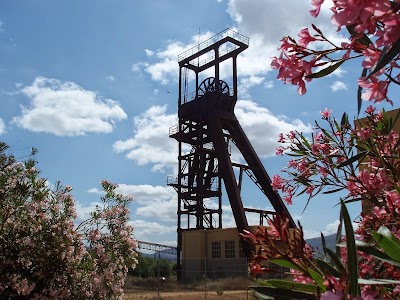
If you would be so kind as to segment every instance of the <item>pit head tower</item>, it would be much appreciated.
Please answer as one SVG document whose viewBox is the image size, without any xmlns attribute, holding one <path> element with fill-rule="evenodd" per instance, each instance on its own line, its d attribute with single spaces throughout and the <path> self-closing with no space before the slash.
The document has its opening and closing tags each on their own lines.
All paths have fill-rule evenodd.
<svg viewBox="0 0 400 300">
<path fill-rule="evenodd" d="M 225 188 L 236 224 L 239 233 L 249 228 L 245 212 L 260 214 L 260 226 L 269 214 L 279 214 L 289 218 L 291 226 L 295 227 L 293 220 L 278 193 L 272 190 L 270 178 L 235 115 L 234 110 L 238 94 L 237 69 L 237 58 L 240 53 L 248 48 L 249 42 L 248 38 L 231 29 L 226 29 L 211 38 L 184 52 L 178 56 L 179 72 L 178 124 L 170 129 L 170 137 L 176 139 L 179 145 L 178 162 L 178 177 L 168 177 L 168 185 L 174 187 L 178 194 L 177 225 L 177 254 L 178 276 L 181 262 L 182 240 L 182 232 L 186 230 L 211 230 L 217 228 L 222 228 L 222 183 Z M 241 194 L 242 186 L 242 180 L 244 175 L 248 176 L 269 200 L 274 210 L 268 211 L 244 207 Z M 231 160 L 231 147 L 232 143 L 239 150 L 245 163 L 239 163 Z"/>
</svg>

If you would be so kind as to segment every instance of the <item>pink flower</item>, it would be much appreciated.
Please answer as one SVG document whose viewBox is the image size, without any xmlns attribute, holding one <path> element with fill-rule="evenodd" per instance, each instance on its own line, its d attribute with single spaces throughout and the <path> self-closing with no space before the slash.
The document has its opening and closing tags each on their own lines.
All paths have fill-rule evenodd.
<svg viewBox="0 0 400 300">
<path fill-rule="evenodd" d="M 277 148 L 276 149 L 276 155 L 283 155 L 283 153 L 285 149 L 283 147 L 279 147 Z"/>
<path fill-rule="evenodd" d="M 311 5 L 315 7 L 315 9 L 314 10 L 310 10 L 310 15 L 314 17 L 317 17 L 319 14 L 321 7 L 321 6 L 324 1 L 325 0 L 311 0 Z"/>
<path fill-rule="evenodd" d="M 298 42 L 299 45 L 304 47 L 306 48 L 310 42 L 314 41 L 318 40 L 317 39 L 311 36 L 309 32 L 308 28 L 302 28 L 298 35 L 300 38 Z"/>
<path fill-rule="evenodd" d="M 313 191 L 315 188 L 315 186 L 311 185 L 307 187 L 306 192 L 307 194 L 311 195 Z"/>
<path fill-rule="evenodd" d="M 280 132 L 278 142 L 283 143 L 285 139 L 284 138 L 283 134 L 281 133 Z"/>
<path fill-rule="evenodd" d="M 365 100 L 369 101 L 374 100 L 375 103 L 378 103 L 384 100 L 391 102 L 387 97 L 387 89 L 388 83 L 385 81 L 378 81 L 377 77 L 376 76 L 372 76 L 368 79 L 364 78 L 366 77 L 361 77 L 358 81 L 359 86 L 365 89 L 366 89 L 361 96 L 363 100 Z"/>
<path fill-rule="evenodd" d="M 320 111 L 320 113 L 323 119 L 328 119 L 332 112 L 332 110 L 328 110 L 326 107 L 324 111 Z"/>
<path fill-rule="evenodd" d="M 365 58 L 362 64 L 363 67 L 366 68 L 373 68 L 377 62 L 381 54 L 380 50 L 368 48 L 363 51 L 363 54 Z"/>
<path fill-rule="evenodd" d="M 343 300 L 344 298 L 344 296 L 342 292 L 333 293 L 332 291 L 326 291 L 326 292 L 322 294 L 320 299 L 323 300 Z"/>
<path fill-rule="evenodd" d="M 318 170 L 320 173 L 322 177 L 327 177 L 328 173 L 326 168 L 322 167 L 319 167 Z"/>
<path fill-rule="evenodd" d="M 284 185 L 285 180 L 281 177 L 278 175 L 273 175 L 271 185 L 274 191 L 275 190 L 282 189 Z"/>
<path fill-rule="evenodd" d="M 376 108 L 371 105 L 369 105 L 366 110 L 365 113 L 366 111 L 366 113 L 371 115 L 375 112 Z"/>
</svg>

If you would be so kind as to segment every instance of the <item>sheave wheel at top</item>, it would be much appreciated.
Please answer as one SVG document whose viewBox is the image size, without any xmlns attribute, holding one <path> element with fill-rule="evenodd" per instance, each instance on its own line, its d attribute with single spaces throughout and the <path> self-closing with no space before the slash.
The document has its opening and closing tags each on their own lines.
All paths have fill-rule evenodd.
<svg viewBox="0 0 400 300">
<path fill-rule="evenodd" d="M 219 79 L 219 83 L 217 88 L 216 86 L 215 77 L 209 77 L 202 81 L 198 88 L 198 96 L 201 96 L 210 93 L 217 92 L 217 91 L 222 94 L 228 94 L 229 96 L 229 87 L 227 83 Z"/>
</svg>

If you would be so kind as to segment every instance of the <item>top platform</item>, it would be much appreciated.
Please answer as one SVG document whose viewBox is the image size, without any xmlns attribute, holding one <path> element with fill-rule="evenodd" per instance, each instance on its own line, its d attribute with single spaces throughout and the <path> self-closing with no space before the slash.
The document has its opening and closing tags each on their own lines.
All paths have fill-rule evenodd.
<svg viewBox="0 0 400 300">
<path fill-rule="evenodd" d="M 226 29 L 205 41 L 190 49 L 178 55 L 178 61 L 180 66 L 185 66 L 195 70 L 196 69 L 201 69 L 203 70 L 214 64 L 214 62 L 216 59 L 215 55 L 211 55 L 205 59 L 200 62 L 198 58 L 203 55 L 212 50 L 218 49 L 219 62 L 239 53 L 248 48 L 249 42 L 249 38 L 231 29 Z M 226 43 L 228 43 L 226 47 L 219 49 L 219 47 Z"/>
</svg>

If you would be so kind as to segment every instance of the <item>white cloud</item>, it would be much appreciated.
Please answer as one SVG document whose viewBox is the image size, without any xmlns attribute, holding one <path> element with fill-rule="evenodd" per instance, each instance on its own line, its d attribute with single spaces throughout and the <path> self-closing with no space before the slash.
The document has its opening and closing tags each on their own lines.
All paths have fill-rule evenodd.
<svg viewBox="0 0 400 300">
<path fill-rule="evenodd" d="M 335 220 L 335 221 L 326 225 L 325 229 L 320 232 L 318 232 L 314 230 L 304 230 L 304 235 L 305 239 L 315 238 L 316 237 L 320 237 L 321 232 L 322 232 L 324 236 L 332 235 L 337 233 L 338 226 L 340 222 L 338 221 L 340 220 Z M 353 221 L 352 226 L 353 224 L 353 229 L 356 230 L 358 226 L 358 223 L 354 223 Z"/>
<path fill-rule="evenodd" d="M 113 144 L 114 151 L 118 153 L 127 152 L 126 157 L 137 162 L 140 165 L 152 164 L 152 171 L 164 171 L 167 169 L 172 169 L 174 174 L 176 173 L 178 149 L 176 140 L 169 138 L 169 128 L 177 123 L 177 114 L 166 114 L 166 106 L 153 106 L 142 114 L 134 118 L 134 136 L 126 140 L 119 140 Z M 275 155 L 275 149 L 278 145 L 277 140 L 280 132 L 286 133 L 292 130 L 296 130 L 302 132 L 311 132 L 311 126 L 303 123 L 299 120 L 288 121 L 283 117 L 274 116 L 267 108 L 260 106 L 254 102 L 249 100 L 239 100 L 236 105 L 235 113 L 241 125 L 256 151 L 262 157 L 272 156 Z"/>
<path fill-rule="evenodd" d="M 98 206 L 102 206 L 102 203 L 100 202 L 92 202 L 86 205 L 85 205 L 78 201 L 75 202 L 75 207 L 77 215 L 76 224 L 78 225 L 82 222 L 91 218 L 90 213 L 96 211 L 96 207 Z"/>
<path fill-rule="evenodd" d="M 278 48 L 282 37 L 289 35 L 296 38 L 301 29 L 316 24 L 328 38 L 337 44 L 344 40 L 343 36 L 336 31 L 336 27 L 331 24 L 330 19 L 332 12 L 328 9 L 332 6 L 331 1 L 325 1 L 319 17 L 315 19 L 310 16 L 309 11 L 313 8 L 307 0 L 291 0 L 289 5 L 282 5 L 281 0 L 261 0 L 257 1 L 237 0 L 229 0 L 227 4 L 227 11 L 235 24 L 234 29 L 250 38 L 249 48 L 240 54 L 238 58 L 238 71 L 239 81 L 246 81 L 250 78 L 263 78 L 270 69 L 270 63 L 273 57 L 279 54 Z M 132 66 L 132 70 L 145 72 L 150 74 L 152 80 L 167 84 L 172 81 L 177 83 L 178 77 L 177 55 L 214 35 L 211 31 L 200 35 L 194 35 L 189 42 L 185 41 L 167 41 L 162 48 L 155 50 L 145 50 L 150 60 L 136 63 Z M 221 64 L 220 73 L 221 80 L 231 76 L 230 64 Z M 251 86 L 243 89 L 243 84 L 240 91 L 244 97 L 248 96 L 248 92 Z M 203 75 L 211 76 L 210 69 L 205 71 Z M 335 72 L 337 76 L 341 75 L 342 69 Z M 271 83 L 266 83 L 267 88 L 272 87 Z"/>
<path fill-rule="evenodd" d="M 159 89 L 154 89 L 153 93 L 156 95 L 159 95 L 159 91 L 160 93 Z"/>
<path fill-rule="evenodd" d="M 147 67 L 148 65 L 149 67 L 149 64 L 144 62 L 140 62 L 136 63 L 131 66 L 131 70 L 134 72 L 141 72 L 143 68 Z"/>
<path fill-rule="evenodd" d="M 2 119 L 1 117 L 0 119 L 0 135 L 4 133 L 5 133 L 5 124 L 3 120 Z"/>
<path fill-rule="evenodd" d="M 343 82 L 339 81 L 335 81 L 331 86 L 330 88 L 331 88 L 333 92 L 339 91 L 342 90 L 346 90 L 348 89 L 346 84 Z"/>
<path fill-rule="evenodd" d="M 127 152 L 126 157 L 135 161 L 140 165 L 153 164 L 153 170 L 158 170 L 162 171 L 169 167 L 175 167 L 177 163 L 177 142 L 169 137 L 169 128 L 176 124 L 177 124 L 177 115 L 173 114 L 170 115 L 166 114 L 166 106 L 153 106 L 142 114 L 134 118 L 134 136 L 126 140 L 119 140 L 112 145 L 115 152 Z"/>
<path fill-rule="evenodd" d="M 249 100 L 241 100 L 237 102 L 235 109 L 235 113 L 243 129 L 259 156 L 266 157 L 275 155 L 275 148 L 280 145 L 277 142 L 280 133 L 287 133 L 293 130 L 296 130 L 300 132 L 311 132 L 311 127 L 308 123 L 307 125 L 298 119 L 288 122 L 286 118 L 273 115 L 267 108 L 259 106 L 257 103 Z"/>
<path fill-rule="evenodd" d="M 149 236 L 160 235 L 176 232 L 176 226 L 165 226 L 160 224 L 156 222 L 149 222 L 142 220 L 134 220 L 129 222 L 130 225 L 134 227 L 134 237 L 139 240 L 145 240 L 149 238 Z"/>
<path fill-rule="evenodd" d="M 154 54 L 154 52 L 148 49 L 145 49 L 145 52 L 147 56 L 153 56 Z"/>
<path fill-rule="evenodd" d="M 83 89 L 78 85 L 72 82 L 62 82 L 56 79 L 51 79 L 43 77 L 37 77 L 32 84 L 21 89 L 22 93 L 31 99 L 31 107 L 26 107 L 22 106 L 22 115 L 13 119 L 13 123 L 15 123 L 19 126 L 30 131 L 51 133 L 60 136 L 69 136 L 84 135 L 91 132 L 102 133 L 113 132 L 113 127 L 115 122 L 127 118 L 126 114 L 118 104 L 117 102 L 110 99 L 102 100 L 95 92 Z"/>
<path fill-rule="evenodd" d="M 132 67 L 132 71 L 144 71 L 151 75 L 152 80 L 160 82 L 165 85 L 171 81 L 177 82 L 178 78 L 178 63 L 177 59 L 178 55 L 187 50 L 195 46 L 199 43 L 209 38 L 214 35 L 212 32 L 206 32 L 206 33 L 194 35 L 191 39 L 191 41 L 187 44 L 177 41 L 167 41 L 165 48 L 154 51 L 147 49 L 145 51 L 147 56 L 155 58 L 153 62 L 141 62 L 135 63 Z"/>
<path fill-rule="evenodd" d="M 115 81 L 115 77 L 111 75 L 110 75 L 106 77 L 107 80 L 112 82 Z"/>
<path fill-rule="evenodd" d="M 242 99 L 245 98 L 250 98 L 249 91 L 253 86 L 259 85 L 263 82 L 265 78 L 264 77 L 254 76 L 249 76 L 247 77 L 242 77 L 240 80 L 238 87 L 238 97 Z"/>
<path fill-rule="evenodd" d="M 270 89 L 268 88 L 273 88 L 274 86 L 274 81 L 270 80 L 266 82 L 265 81 L 264 87 Z"/>
<path fill-rule="evenodd" d="M 102 190 L 97 189 L 99 188 L 92 188 L 90 189 L 86 192 L 100 195 L 104 195 L 106 193 Z"/>
<path fill-rule="evenodd" d="M 134 201 L 140 204 L 145 204 L 150 203 L 156 201 L 167 201 L 172 198 L 176 197 L 176 192 L 172 187 L 168 187 L 147 185 L 133 185 L 119 184 L 117 191 L 122 194 L 127 195 L 133 196 Z"/>
</svg>

